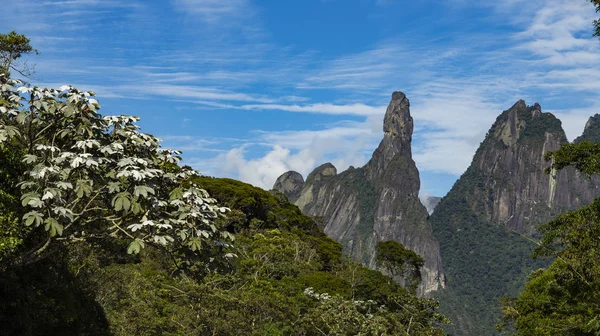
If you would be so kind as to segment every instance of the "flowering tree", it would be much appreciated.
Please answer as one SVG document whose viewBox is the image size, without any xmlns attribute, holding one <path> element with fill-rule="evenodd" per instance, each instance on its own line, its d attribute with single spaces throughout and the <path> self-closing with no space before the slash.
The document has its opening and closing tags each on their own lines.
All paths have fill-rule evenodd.
<svg viewBox="0 0 600 336">
<path fill-rule="evenodd" d="M 136 253 L 148 245 L 170 250 L 197 252 L 232 240 L 233 236 L 215 225 L 214 220 L 229 209 L 218 206 L 209 194 L 191 181 L 199 174 L 189 168 L 179 166 L 180 152 L 161 148 L 159 138 L 140 132 L 136 123 L 140 118 L 129 116 L 103 116 L 98 113 L 100 106 L 93 92 L 82 92 L 70 86 L 53 89 L 26 86 L 21 81 L 5 80 L 0 89 L 0 146 L 21 152 L 27 168 L 20 182 L 22 223 L 44 237 L 19 259 L 21 263 L 29 263 L 40 259 L 54 240 L 65 242 L 98 238 L 115 237 L 129 240 L 128 253 Z"/>
</svg>

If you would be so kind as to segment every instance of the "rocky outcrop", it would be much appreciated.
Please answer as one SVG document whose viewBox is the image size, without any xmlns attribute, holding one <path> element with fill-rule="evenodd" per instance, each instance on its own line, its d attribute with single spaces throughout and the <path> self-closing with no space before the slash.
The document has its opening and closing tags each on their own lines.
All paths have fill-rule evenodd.
<svg viewBox="0 0 600 336">
<path fill-rule="evenodd" d="M 589 118 L 586 124 L 582 135 L 574 140 L 574 143 L 579 143 L 583 141 L 589 141 L 595 143 L 600 142 L 600 114 L 596 114 Z"/>
<path fill-rule="evenodd" d="M 288 188 L 280 188 L 288 178 L 290 173 L 282 174 L 274 188 L 286 194 L 305 214 L 322 218 L 325 233 L 342 244 L 346 253 L 370 267 L 375 268 L 375 246 L 378 241 L 395 240 L 422 256 L 425 260 L 425 265 L 421 271 L 423 280 L 418 290 L 418 294 L 425 295 L 444 286 L 445 277 L 441 262 L 439 243 L 434 239 L 431 227 L 427 220 L 428 212 L 419 200 L 420 178 L 411 153 L 411 144 L 413 128 L 413 120 L 410 114 L 410 102 L 402 92 L 394 92 L 385 114 L 383 127 L 384 137 L 368 163 L 362 168 L 351 168 L 339 174 L 333 164 L 327 163 L 317 168 L 310 174 L 301 188 L 300 196 L 296 198 L 289 194 Z"/>
<path fill-rule="evenodd" d="M 558 213 L 590 203 L 598 194 L 597 188 L 590 181 L 571 168 L 564 169 L 558 173 L 546 174 L 545 170 L 550 164 L 543 158 L 547 152 L 556 150 L 562 145 L 568 142 L 559 120 L 551 113 L 542 113 L 539 103 L 529 107 L 521 100 L 499 116 L 476 153 L 469 169 L 475 172 L 480 180 L 479 185 L 473 185 L 468 195 L 468 203 L 481 220 L 502 224 L 516 231 L 530 236 L 535 234 L 537 225 L 547 221 Z"/>
<path fill-rule="evenodd" d="M 530 255 L 534 245 L 529 239 L 538 237 L 537 227 L 564 212 L 588 204 L 600 194 L 596 180 L 583 176 L 570 167 L 547 175 L 544 170 L 551 165 L 544 158 L 546 153 L 557 149 L 568 142 L 559 120 L 549 113 L 543 113 L 539 103 L 529 107 L 522 99 L 498 117 L 478 149 L 470 166 L 436 208 L 430 219 L 436 236 L 440 242 L 447 278 L 448 292 L 441 297 L 442 311 L 456 322 L 448 331 L 453 334 L 468 335 L 495 334 L 494 324 L 498 322 L 500 311 L 496 308 L 499 298 L 506 295 L 513 296 L 519 292 L 527 274 L 533 269 L 545 266 L 544 261 L 532 260 Z M 593 126 L 599 121 L 595 119 L 588 124 L 586 137 L 593 137 Z"/>
<path fill-rule="evenodd" d="M 304 180 L 301 174 L 295 171 L 288 171 L 279 177 L 276 181 L 274 185 L 273 189 L 277 190 L 285 194 L 288 198 L 291 203 L 295 202 L 300 196 Z"/>
</svg>

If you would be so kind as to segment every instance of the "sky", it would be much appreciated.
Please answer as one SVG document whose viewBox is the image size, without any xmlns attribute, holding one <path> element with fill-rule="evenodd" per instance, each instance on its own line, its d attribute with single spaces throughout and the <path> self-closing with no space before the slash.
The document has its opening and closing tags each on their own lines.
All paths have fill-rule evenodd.
<svg viewBox="0 0 600 336">
<path fill-rule="evenodd" d="M 324 162 L 332 162 L 339 171 L 365 164 L 383 136 L 382 121 L 393 91 L 403 91 L 410 100 L 414 120 L 413 155 L 421 175 L 421 195 L 444 196 L 471 162 L 473 154 L 498 115 L 522 98 L 530 105 L 539 101 L 544 111 L 558 115 L 570 141 L 580 134 L 588 117 L 600 111 L 600 41 L 592 36 L 592 22 L 597 14 L 587 0 L 327 0 L 56 0 L 1 1 L 0 34 L 13 30 L 27 35 L 41 54 L 25 59 L 37 69 L 30 82 L 38 86 L 55 87 L 67 84 L 96 92 L 104 115 L 126 114 L 139 116 L 142 130 L 162 138 L 164 147 L 183 150 L 183 160 L 206 175 L 235 178 L 269 190 L 279 175 L 291 169 L 305 175 Z"/>
</svg>

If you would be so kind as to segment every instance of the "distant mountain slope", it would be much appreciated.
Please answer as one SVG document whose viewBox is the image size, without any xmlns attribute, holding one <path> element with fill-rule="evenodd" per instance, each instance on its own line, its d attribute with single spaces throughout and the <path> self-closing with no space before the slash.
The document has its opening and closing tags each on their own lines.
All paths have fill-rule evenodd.
<svg viewBox="0 0 600 336">
<path fill-rule="evenodd" d="M 322 218 L 325 233 L 343 245 L 345 253 L 375 269 L 375 246 L 378 241 L 395 240 L 422 256 L 426 260 L 422 271 L 423 281 L 418 290 L 420 294 L 426 294 L 436 290 L 444 285 L 445 278 L 440 256 L 439 244 L 433 236 L 431 227 L 427 220 L 428 212 L 418 199 L 420 184 L 419 173 L 412 158 L 411 147 L 413 128 L 413 120 L 410 114 L 408 98 L 402 92 L 394 92 L 384 118 L 384 137 L 368 163 L 362 168 L 351 168 L 339 174 L 333 164 L 327 163 L 317 168 L 309 174 L 305 182 L 294 172 L 288 172 L 279 177 L 274 188 L 284 193 L 307 215 Z"/>
<path fill-rule="evenodd" d="M 429 214 L 431 215 L 441 200 L 442 199 L 441 197 L 431 196 L 424 196 L 426 197 L 421 197 L 421 201 L 422 203 L 426 208 Z"/>
</svg>

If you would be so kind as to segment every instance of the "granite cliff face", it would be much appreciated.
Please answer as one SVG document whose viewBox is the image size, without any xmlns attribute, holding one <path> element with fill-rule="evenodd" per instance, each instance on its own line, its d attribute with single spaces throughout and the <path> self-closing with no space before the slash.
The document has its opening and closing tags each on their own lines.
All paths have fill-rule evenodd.
<svg viewBox="0 0 600 336">
<path fill-rule="evenodd" d="M 362 168 L 351 168 L 339 174 L 332 164 L 326 163 L 310 173 L 304 183 L 292 172 L 285 173 L 277 181 L 274 188 L 286 194 L 305 214 L 322 218 L 325 233 L 342 244 L 346 253 L 370 267 L 375 269 L 375 246 L 378 241 L 395 240 L 422 256 L 425 260 L 425 265 L 421 271 L 423 280 L 418 290 L 418 294 L 425 295 L 444 287 L 445 277 L 441 262 L 439 243 L 434 239 L 431 227 L 427 220 L 429 214 L 418 198 L 420 183 L 419 174 L 411 155 L 411 144 L 413 128 L 413 121 L 409 110 L 410 102 L 402 92 L 394 92 L 384 118 L 384 137 L 368 163 Z M 295 191 L 300 189 L 299 197 Z"/>
<path fill-rule="evenodd" d="M 304 184 L 304 180 L 301 174 L 297 172 L 293 171 L 288 171 L 279 177 L 274 184 L 273 189 L 281 192 L 287 196 L 289 201 L 293 203 L 300 197 L 300 193 Z"/>
<path fill-rule="evenodd" d="M 596 114 L 589 118 L 586 124 L 582 135 L 574 140 L 574 143 L 579 143 L 583 141 L 588 141 L 596 143 L 600 141 L 600 114 Z"/>
<path fill-rule="evenodd" d="M 495 335 L 494 324 L 499 322 L 498 299 L 505 295 L 514 296 L 519 292 L 528 272 L 546 264 L 543 260 L 531 260 L 530 254 L 534 246 L 527 237 L 537 238 L 537 226 L 567 211 L 590 203 L 600 192 L 596 179 L 590 179 L 569 168 L 546 175 L 545 170 L 550 164 L 544 160 L 545 153 L 558 149 L 562 145 L 568 142 L 559 120 L 549 113 L 543 113 L 539 104 L 528 106 L 521 100 L 498 117 L 477 151 L 470 166 L 436 208 L 430 219 L 436 237 L 441 242 L 441 250 L 447 275 L 447 291 L 440 293 L 441 308 L 456 324 L 449 328 L 450 333 L 464 335 Z M 593 125 L 600 124 L 595 119 L 588 124 L 586 137 L 596 136 Z"/>
<path fill-rule="evenodd" d="M 478 173 L 482 185 L 473 187 L 468 201 L 473 211 L 485 221 L 502 224 L 520 233 L 534 235 L 538 224 L 546 222 L 558 213 L 590 203 L 598 193 L 595 185 L 572 169 L 565 169 L 557 174 L 546 174 L 544 170 L 550 164 L 544 160 L 544 153 L 556 150 L 562 145 L 568 142 L 559 120 L 549 113 L 542 113 L 540 105 L 536 104 L 529 107 L 521 100 L 499 116 L 473 159 L 470 169 Z"/>
</svg>

